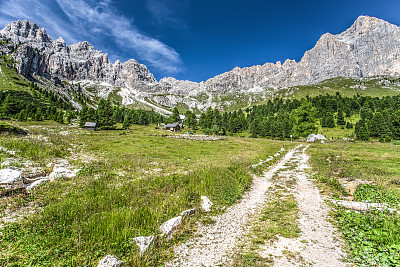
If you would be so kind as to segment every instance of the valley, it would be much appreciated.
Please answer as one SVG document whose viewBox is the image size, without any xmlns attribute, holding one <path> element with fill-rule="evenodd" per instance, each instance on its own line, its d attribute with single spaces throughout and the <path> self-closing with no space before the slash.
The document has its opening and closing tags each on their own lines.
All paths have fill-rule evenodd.
<svg viewBox="0 0 400 267">
<path fill-rule="evenodd" d="M 134 59 L 110 62 L 107 55 L 87 42 L 68 45 L 61 37 L 53 41 L 44 28 L 25 20 L 13 21 L 0 32 L 0 266 L 280 266 L 396 266 L 400 264 L 400 186 L 400 28 L 379 18 L 360 16 L 348 29 L 338 35 L 324 34 L 299 62 L 293 60 L 235 69 L 199 83 L 167 77 L 157 81 L 147 67 Z"/>
</svg>

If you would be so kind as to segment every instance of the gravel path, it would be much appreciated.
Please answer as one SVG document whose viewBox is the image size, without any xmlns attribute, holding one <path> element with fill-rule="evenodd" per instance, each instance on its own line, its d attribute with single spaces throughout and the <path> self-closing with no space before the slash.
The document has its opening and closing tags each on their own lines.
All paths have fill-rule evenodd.
<svg viewBox="0 0 400 267">
<path fill-rule="evenodd" d="M 203 226 L 205 225 L 200 226 L 197 233 L 199 237 L 190 240 L 174 249 L 176 257 L 172 262 L 166 264 L 166 266 L 215 266 L 228 263 L 230 256 L 234 253 L 237 241 L 246 233 L 248 224 L 252 218 L 262 205 L 267 199 L 267 191 L 271 184 L 271 178 L 280 170 L 286 168 L 284 165 L 292 158 L 294 154 L 301 146 L 301 145 L 290 151 L 262 177 L 255 177 L 252 187 L 240 202 L 229 208 L 224 214 L 214 217 L 215 224 Z"/>
<path fill-rule="evenodd" d="M 308 179 L 308 175 L 305 170 L 309 167 L 307 162 L 309 157 L 305 154 L 306 146 L 300 152 L 296 152 L 290 162 L 293 166 L 298 165 L 292 170 L 281 172 L 280 175 L 285 179 L 295 178 L 297 183 L 294 190 L 292 191 L 297 200 L 299 211 L 299 226 L 302 232 L 299 238 L 294 239 L 279 237 L 278 241 L 269 246 L 264 247 L 260 255 L 264 257 L 272 257 L 275 266 L 347 266 L 347 264 L 341 260 L 346 256 L 342 250 L 340 241 L 336 238 L 335 229 L 328 221 L 328 214 L 329 210 L 322 199 L 318 189 L 315 186 L 312 181 Z"/>
</svg>

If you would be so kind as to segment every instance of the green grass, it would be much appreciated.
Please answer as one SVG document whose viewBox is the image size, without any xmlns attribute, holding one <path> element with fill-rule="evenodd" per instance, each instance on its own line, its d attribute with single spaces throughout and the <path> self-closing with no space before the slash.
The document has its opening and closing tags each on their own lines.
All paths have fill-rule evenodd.
<svg viewBox="0 0 400 267">
<path fill-rule="evenodd" d="M 36 124 L 28 122 L 15 124 L 29 128 L 32 135 L 41 135 L 49 138 L 49 143 L 23 140 L 16 137 L 11 140 L 1 139 L 5 147 L 21 150 L 17 156 L 29 158 L 36 161 L 58 157 L 70 157 L 74 155 L 93 155 L 89 163 L 85 163 L 78 159 L 71 160 L 75 165 L 84 168 L 76 178 L 62 179 L 41 186 L 30 196 L 15 196 L 15 201 L 20 201 L 22 206 L 28 203 L 39 205 L 44 209 L 18 223 L 8 224 L 2 231 L 0 246 L 0 265 L 11 266 L 27 266 L 31 265 L 50 266 L 95 266 L 100 258 L 111 252 L 133 266 L 152 266 L 161 265 L 169 256 L 169 250 L 173 243 L 157 242 L 156 246 L 150 254 L 143 257 L 139 255 L 135 244 L 131 242 L 135 236 L 157 234 L 159 225 L 188 208 L 199 207 L 200 196 L 205 195 L 209 197 L 217 210 L 235 203 L 249 187 L 251 182 L 251 165 L 274 154 L 283 147 L 287 150 L 295 145 L 277 141 L 240 138 L 231 137 L 225 140 L 213 141 L 200 141 L 166 138 L 166 133 L 153 126 L 136 126 L 128 131 L 123 130 L 91 132 L 63 125 L 47 122 Z M 203 214 L 199 213 L 191 220 L 201 220 Z M 56 154 L 50 147 L 66 153 L 61 155 Z M 69 135 L 59 135 L 60 131 L 70 131 Z M 175 242 L 182 239 L 178 236 Z"/>
<path fill-rule="evenodd" d="M 262 257 L 259 253 L 261 247 L 266 246 L 273 246 L 273 242 L 280 236 L 287 238 L 296 238 L 300 236 L 301 230 L 298 225 L 299 215 L 299 211 L 298 204 L 293 194 L 289 194 L 289 190 L 293 188 L 296 183 L 294 179 L 282 180 L 278 173 L 273 177 L 275 185 L 270 188 L 268 193 L 269 199 L 264 206 L 259 214 L 255 217 L 251 223 L 251 229 L 247 236 L 240 245 L 242 250 L 234 256 L 234 266 L 273 266 L 273 260 L 269 257 Z M 288 166 L 285 170 L 290 170 L 293 166 Z M 292 257 L 292 254 L 288 254 L 287 257 Z"/>
<path fill-rule="evenodd" d="M 0 58 L 0 66 L 1 70 L 0 75 L 0 89 L 1 91 L 8 90 L 29 90 L 29 84 L 27 80 L 22 76 L 18 73 L 16 69 L 12 67 L 11 58 L 7 56 L 3 56 L 1 57 Z"/>
<path fill-rule="evenodd" d="M 392 79 L 388 77 L 380 77 L 359 79 L 339 77 L 334 78 L 328 79 L 314 85 L 310 85 L 298 86 L 279 90 L 277 93 L 278 96 L 286 97 L 289 95 L 290 98 L 304 98 L 307 96 L 317 96 L 321 94 L 329 94 L 333 95 L 340 91 L 341 95 L 350 97 L 357 94 L 368 96 L 377 97 L 398 95 L 400 91 L 400 86 L 398 85 L 385 86 L 380 84 L 381 81 Z M 287 93 L 292 92 L 291 95 Z"/>
<path fill-rule="evenodd" d="M 358 186 L 353 196 L 356 201 L 365 201 L 386 203 L 395 208 L 399 208 L 400 198 L 400 163 L 399 158 L 400 146 L 394 144 L 380 143 L 359 143 L 331 142 L 327 144 L 313 144 L 310 148 L 312 166 L 317 170 L 316 176 L 320 187 L 328 195 L 339 198 L 346 196 L 347 192 L 340 183 L 338 179 L 344 179 L 348 181 L 353 181 L 357 179 L 371 182 L 374 184 L 363 184 Z M 356 265 L 367 266 L 398 266 L 400 262 L 400 218 L 398 212 L 381 211 L 373 210 L 363 213 L 352 211 L 347 211 L 341 208 L 336 208 L 333 213 L 336 223 L 347 243 L 350 257 Z"/>
</svg>

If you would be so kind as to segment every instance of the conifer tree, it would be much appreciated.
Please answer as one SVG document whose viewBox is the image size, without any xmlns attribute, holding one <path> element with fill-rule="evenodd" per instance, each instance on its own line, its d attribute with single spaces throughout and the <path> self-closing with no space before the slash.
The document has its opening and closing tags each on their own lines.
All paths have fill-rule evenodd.
<svg viewBox="0 0 400 267">
<path fill-rule="evenodd" d="M 300 107 L 292 112 L 292 118 L 294 122 L 294 127 L 293 131 L 295 136 L 298 137 L 305 137 L 309 135 L 310 134 L 315 133 L 317 132 L 317 128 L 315 124 L 316 120 L 316 108 L 312 107 L 311 103 L 305 100 L 303 100 Z"/>
<path fill-rule="evenodd" d="M 368 128 L 367 125 L 364 120 L 360 120 L 360 121 L 356 123 L 355 128 L 355 132 L 357 139 L 362 140 L 368 141 L 370 138 L 370 133 Z"/>
<path fill-rule="evenodd" d="M 345 122 L 343 113 L 342 109 L 339 109 L 337 113 L 337 119 L 336 121 L 338 125 L 342 125 L 342 126 L 346 124 L 346 122 Z"/>
</svg>

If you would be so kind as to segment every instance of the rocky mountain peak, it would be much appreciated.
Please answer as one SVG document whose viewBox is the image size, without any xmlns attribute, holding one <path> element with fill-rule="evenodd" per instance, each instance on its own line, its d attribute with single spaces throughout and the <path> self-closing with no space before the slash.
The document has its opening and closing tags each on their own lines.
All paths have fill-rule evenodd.
<svg viewBox="0 0 400 267">
<path fill-rule="evenodd" d="M 367 16 L 360 16 L 348 29 L 339 34 L 325 33 L 317 42 L 314 47 L 307 51 L 299 62 L 290 59 L 280 62 L 247 67 L 236 67 L 230 71 L 221 74 L 200 83 L 176 80 L 172 77 L 161 79 L 158 83 L 147 67 L 133 59 L 123 62 L 117 61 L 113 64 L 109 62 L 107 54 L 97 50 L 89 42 L 82 42 L 67 46 L 62 38 L 52 41 L 44 29 L 31 22 L 25 21 L 17 21 L 6 26 L 0 33 L 15 42 L 26 42 L 12 53 L 17 62 L 17 67 L 22 75 L 40 75 L 74 82 L 85 81 L 107 87 L 107 93 L 118 87 L 125 103 L 133 103 L 135 99 L 144 102 L 149 100 L 151 105 L 156 104 L 172 107 L 180 103 L 192 108 L 204 109 L 210 106 L 215 106 L 214 99 L 226 94 L 235 96 L 226 98 L 227 105 L 234 105 L 233 99 L 239 99 L 243 96 L 253 98 L 252 94 L 266 95 L 271 94 L 277 89 L 304 85 L 315 84 L 324 80 L 336 77 L 345 77 L 356 78 L 378 76 L 400 76 L 400 28 L 383 20 Z M 44 49 L 33 49 L 40 47 Z"/>
<path fill-rule="evenodd" d="M 51 42 L 51 38 L 47 33 L 45 29 L 32 22 L 25 20 L 18 20 L 6 25 L 4 29 L 0 31 L 1 35 L 11 39 L 12 42 L 17 43 L 29 43 L 32 47 L 42 49 Z"/>
</svg>

